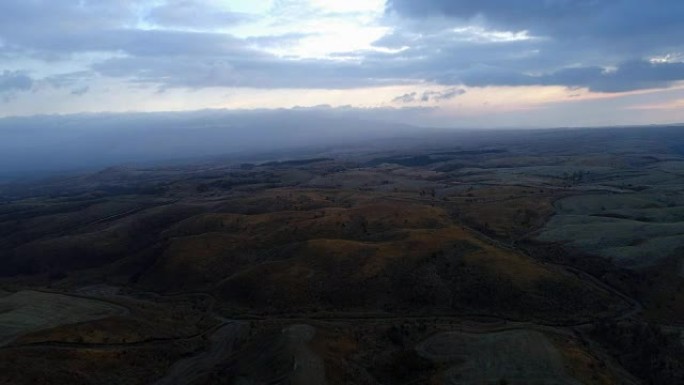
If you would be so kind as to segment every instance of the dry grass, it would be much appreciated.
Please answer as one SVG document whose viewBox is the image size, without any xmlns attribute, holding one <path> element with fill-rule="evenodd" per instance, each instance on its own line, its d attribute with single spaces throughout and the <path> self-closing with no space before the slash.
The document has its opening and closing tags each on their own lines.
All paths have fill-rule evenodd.
<svg viewBox="0 0 684 385">
<path fill-rule="evenodd" d="M 0 298 L 0 344 L 4 344 L 23 334 L 51 328 L 66 324 L 72 324 L 124 314 L 128 312 L 125 308 L 106 302 L 57 294 L 46 293 L 34 291 L 22 291 Z"/>
<path fill-rule="evenodd" d="M 449 367 L 444 373 L 444 383 L 469 385 L 482 384 L 494 384 L 503 382 L 513 384 L 540 384 L 577 385 L 582 384 L 566 371 L 563 357 L 546 336 L 539 332 L 528 330 L 513 330 L 509 331 L 481 334 L 473 334 L 454 332 L 437 334 L 419 344 L 416 348 L 420 355 L 436 363 Z"/>
<path fill-rule="evenodd" d="M 519 238 L 543 226 L 547 220 L 554 212 L 553 202 L 561 193 L 550 190 L 509 186 L 507 187 L 485 187 L 466 190 L 459 196 L 449 198 L 449 204 L 454 207 L 458 216 L 467 223 L 481 230 L 495 235 L 502 238 Z"/>
<path fill-rule="evenodd" d="M 162 346 L 124 350 L 110 349 L 105 350 L 85 349 L 10 349 L 0 351 L 0 383 L 17 385 L 56 384 L 84 385 L 115 384 L 146 385 L 161 377 L 174 361 L 197 348 L 196 346 L 181 346 L 170 344 L 166 346 Z"/>
<path fill-rule="evenodd" d="M 238 232 L 243 238 L 238 242 L 248 248 L 280 245 L 281 240 L 296 241 L 275 260 L 255 261 L 228 275 L 217 287 L 218 296 L 243 310 L 307 312 L 322 310 L 351 311 L 375 311 L 398 308 L 419 310 L 426 306 L 449 310 L 460 301 L 468 301 L 467 307 L 481 310 L 498 307 L 497 303 L 510 295 L 503 312 L 520 307 L 539 306 L 552 312 L 560 310 L 565 299 L 556 296 L 570 294 L 582 286 L 578 279 L 558 274 L 522 254 L 490 244 L 474 236 L 472 232 L 451 222 L 443 208 L 421 203 L 378 199 L 349 208 L 336 207 L 284 215 L 289 218 L 286 229 L 277 219 L 283 212 L 229 217 L 234 221 L 239 221 Z M 208 263 L 198 261 L 183 271 L 191 273 L 196 266 L 211 266 L 214 271 L 220 270 L 221 258 L 215 253 Z M 194 245 L 180 256 L 203 256 L 201 252 L 189 253 L 198 247 L 198 237 L 184 237 L 179 240 Z M 595 297 L 598 303 L 611 302 L 605 294 L 586 289 L 581 296 Z M 235 256 L 226 245 L 223 258 L 235 264 Z M 517 315 L 536 311 L 520 308 Z M 228 228 L 233 231 L 237 225 L 233 222 Z M 219 237 L 212 232 L 205 237 Z M 411 293 L 410 286 L 415 286 L 415 293 Z M 285 237 L 282 231 L 291 231 Z M 459 299 L 449 299 L 456 294 Z"/>
<path fill-rule="evenodd" d="M 571 375 L 581 381 L 582 384 L 591 385 L 616 385 L 621 383 L 618 376 L 607 366 L 605 362 L 590 353 L 581 345 L 576 340 L 566 337 L 556 336 L 553 341 L 563 356 L 567 369 Z"/>
</svg>

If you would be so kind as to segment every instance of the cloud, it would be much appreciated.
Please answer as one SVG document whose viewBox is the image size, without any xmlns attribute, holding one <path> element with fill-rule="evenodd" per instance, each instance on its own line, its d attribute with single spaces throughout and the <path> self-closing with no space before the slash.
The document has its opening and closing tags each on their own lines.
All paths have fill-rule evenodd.
<svg viewBox="0 0 684 385">
<path fill-rule="evenodd" d="M 149 11 L 149 19 L 165 24 L 165 28 L 144 28 L 140 26 L 141 8 L 149 7 L 150 1 L 136 0 L 85 0 L 78 2 L 49 1 L 45 0 L 5 0 L 0 7 L 0 36 L 7 49 L 26 54 L 48 53 L 63 54 L 98 52 L 124 53 L 135 56 L 184 54 L 195 55 L 220 54 L 246 48 L 245 42 L 228 34 L 212 30 L 226 15 L 214 12 L 205 1 L 186 1 L 168 2 Z M 202 28 L 198 31 L 183 29 L 191 24 Z M 213 24 L 208 18 L 218 18 Z"/>
<path fill-rule="evenodd" d="M 69 62 L 75 57 L 98 55 L 99 59 L 87 64 L 83 70 L 49 76 L 48 81 L 57 88 L 64 82 L 91 82 L 93 73 L 125 82 L 153 84 L 161 88 L 180 87 L 193 89 L 217 87 L 294 88 L 348 88 L 386 83 L 388 79 L 372 74 L 381 72 L 373 67 L 369 72 L 357 65 L 330 59 L 296 59 L 283 57 L 267 52 L 268 48 L 285 48 L 312 34 L 295 32 L 239 38 L 216 28 L 231 22 L 250 20 L 253 16 L 218 11 L 211 1 L 168 1 L 145 12 L 139 11 L 154 3 L 149 1 L 82 1 L 78 4 L 65 2 L 8 0 L 0 6 L 0 37 L 5 50 L 22 59 L 29 58 L 40 61 L 63 61 L 72 67 L 78 64 Z M 138 25 L 141 18 L 162 28 L 144 28 Z"/>
<path fill-rule="evenodd" d="M 684 79 L 684 63 L 655 63 L 643 61 L 632 61 L 619 64 L 612 68 L 607 68 L 595 66 L 567 68 L 545 74 L 531 75 L 500 68 L 477 68 L 448 77 L 437 79 L 442 83 L 464 84 L 473 87 L 498 86 L 523 86 L 540 85 L 549 86 L 558 85 L 573 88 L 587 88 L 592 91 L 612 93 L 654 88 L 664 88 Z"/>
<path fill-rule="evenodd" d="M 528 30 L 533 33 L 562 39 L 583 37 L 608 38 L 614 41 L 625 41 L 646 36 L 652 41 L 657 34 L 684 30 L 681 21 L 684 14 L 684 3 L 677 0 L 660 0 L 656 3 L 648 0 L 521 0 L 513 2 L 505 0 L 481 0 L 476 2 L 467 0 L 426 0 L 422 1 L 402 0 L 387 0 L 387 10 L 411 18 L 424 18 L 432 16 L 444 16 L 455 19 L 469 21 L 476 19 L 487 26 L 509 30 Z M 656 44 L 677 41 L 677 36 L 662 36 L 658 37 Z"/>
<path fill-rule="evenodd" d="M 85 80 L 89 80 L 95 76 L 94 72 L 88 71 L 77 71 L 75 72 L 71 72 L 54 75 L 49 76 L 43 79 L 43 82 L 54 88 L 74 87 Z"/>
<path fill-rule="evenodd" d="M 34 82 L 33 79 L 23 72 L 21 71 L 10 71 L 4 70 L 0 75 L 0 92 L 25 91 L 30 90 L 33 86 Z"/>
<path fill-rule="evenodd" d="M 388 0 L 383 15 L 381 2 L 375 1 L 362 12 L 351 12 L 353 3 L 331 6 L 319 0 L 277 0 L 257 14 L 244 13 L 253 6 L 245 2 L 238 11 L 227 2 L 215 0 L 102 0 L 61 1 L 43 0 L 4 0 L 0 6 L 0 69 L 32 68 L 30 73 L 6 71 L 0 75 L 0 90 L 15 92 L 30 89 L 41 92 L 48 88 L 61 88 L 77 97 L 83 89 L 93 94 L 110 86 L 118 90 L 140 88 L 194 90 L 216 88 L 295 89 L 346 89 L 395 85 L 419 85 L 436 90 L 408 92 L 393 98 L 392 103 L 435 103 L 459 96 L 468 87 L 513 86 L 559 86 L 615 93 L 643 89 L 668 87 L 684 79 L 684 22 L 684 1 L 661 0 L 656 3 L 644 0 L 523 0 L 514 2 L 501 0 Z M 340 50 L 329 37 L 329 32 L 339 32 Z M 392 98 L 383 94 L 377 104 Z"/>
<path fill-rule="evenodd" d="M 406 93 L 397 97 L 392 100 L 393 103 L 403 103 L 405 104 L 419 102 L 426 103 L 431 101 L 436 102 L 452 99 L 457 96 L 465 94 L 467 90 L 459 88 L 451 88 L 441 91 L 437 91 L 429 90 L 425 91 L 420 94 L 417 92 Z"/>
<path fill-rule="evenodd" d="M 246 43 L 255 45 L 262 48 L 281 48 L 291 46 L 296 43 L 302 39 L 313 36 L 314 35 L 310 33 L 293 32 L 280 35 L 262 36 L 247 37 L 245 40 Z"/>
<path fill-rule="evenodd" d="M 212 55 L 245 54 L 248 49 L 244 42 L 229 35 L 218 33 L 164 30 L 120 29 L 91 30 L 87 33 L 72 31 L 54 34 L 45 34 L 37 33 L 21 42 L 27 50 L 61 54 L 66 54 L 96 52 L 124 53 L 133 56 L 152 56 L 197 55 Z M 12 44 L 14 40 L 8 39 L 8 43 Z"/>
<path fill-rule="evenodd" d="M 417 92 L 410 92 L 412 93 L 407 93 L 397 97 L 392 100 L 392 102 L 397 103 L 412 103 L 416 101 L 417 101 Z"/>
<path fill-rule="evenodd" d="M 85 86 L 78 88 L 72 90 L 71 93 L 73 95 L 80 96 L 84 95 L 89 92 L 90 88 L 91 87 Z"/>
<path fill-rule="evenodd" d="M 103 75 L 111 77 L 131 78 L 136 82 L 158 84 L 167 87 L 183 87 L 192 89 L 218 87 L 283 88 L 343 89 L 383 84 L 384 79 L 366 75 L 376 70 L 329 60 L 288 60 L 265 54 L 248 55 L 195 57 L 190 55 L 174 57 L 172 61 L 165 57 L 137 57 L 115 58 L 94 65 L 93 69 Z"/>
<path fill-rule="evenodd" d="M 398 15 L 406 27 L 393 36 L 387 36 L 376 44 L 403 46 L 441 47 L 441 52 L 460 50 L 464 56 L 472 58 L 471 62 L 456 66 L 450 71 L 434 71 L 435 80 L 447 84 L 461 83 L 473 86 L 496 85 L 561 85 L 570 87 L 581 86 L 600 91 L 611 92 L 667 86 L 684 79 L 684 75 L 679 68 L 682 61 L 675 62 L 684 50 L 684 42 L 678 37 L 684 35 L 684 3 L 676 0 L 662 0 L 657 4 L 644 0 L 575 0 L 526 0 L 513 2 L 501 0 L 485 0 L 476 2 L 463 0 L 427 0 L 418 2 L 407 0 L 388 0 L 387 11 L 389 15 Z M 521 37 L 515 49 L 512 44 L 487 45 L 481 52 L 473 52 L 474 44 L 464 49 L 456 44 L 454 30 L 483 35 Z M 668 65 L 650 65 L 651 58 L 670 58 Z M 432 60 L 440 60 L 439 55 L 434 55 Z M 436 38 L 449 42 L 440 44 Z M 612 73 L 605 68 L 615 68 Z M 503 47 L 501 52 L 492 52 Z"/>
<path fill-rule="evenodd" d="M 83 47 L 95 46 L 96 35 L 88 39 L 89 33 L 119 28 L 136 22 L 136 16 L 134 10 L 134 5 L 143 1 L 123 0 L 102 0 L 64 1 L 38 0 L 27 1 L 23 0 L 4 0 L 0 6 L 0 34 L 6 49 L 19 50 L 29 50 L 50 48 L 48 43 L 65 40 L 80 41 Z M 83 41 L 90 41 L 90 44 L 83 44 Z"/>
<path fill-rule="evenodd" d="M 421 98 L 421 101 L 439 101 L 453 99 L 454 97 L 462 95 L 466 93 L 466 90 L 458 88 L 451 88 L 453 89 L 448 89 L 444 91 L 428 91 L 424 92 Z"/>
<path fill-rule="evenodd" d="M 255 20 L 253 16 L 245 13 L 233 12 L 225 8 L 204 1 L 192 0 L 170 0 L 151 9 L 147 15 L 146 21 L 163 27 L 180 28 L 185 28 L 197 30 L 204 30 L 218 28 L 223 28 Z"/>
<path fill-rule="evenodd" d="M 411 19 L 424 19 L 438 15 L 460 23 L 482 25 L 490 29 L 501 29 L 507 31 L 528 31 L 533 35 L 547 37 L 566 44 L 572 40 L 579 46 L 599 46 L 609 51 L 618 50 L 624 54 L 640 55 L 646 51 L 654 49 L 666 49 L 681 45 L 680 37 L 684 31 L 681 21 L 684 16 L 684 3 L 677 0 L 661 0 L 656 3 L 649 0 L 523 0 L 514 2 L 503 0 L 487 0 L 474 2 L 466 0 L 427 0 L 418 2 L 409 0 L 388 0 L 387 10 Z"/>
</svg>

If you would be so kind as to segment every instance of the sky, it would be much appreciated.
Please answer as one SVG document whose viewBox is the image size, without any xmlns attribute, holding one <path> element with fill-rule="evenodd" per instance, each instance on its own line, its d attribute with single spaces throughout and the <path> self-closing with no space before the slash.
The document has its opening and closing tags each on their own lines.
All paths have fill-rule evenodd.
<svg viewBox="0 0 684 385">
<path fill-rule="evenodd" d="M 404 122 L 441 127 L 528 127 L 684 123 L 684 0 L 339 0 L 1 0 L 0 5 L 0 117 L 107 112 L 191 111 L 206 109 L 250 110 L 254 109 L 331 108 L 357 109 L 367 114 L 377 111 L 385 117 L 392 111 Z"/>
</svg>

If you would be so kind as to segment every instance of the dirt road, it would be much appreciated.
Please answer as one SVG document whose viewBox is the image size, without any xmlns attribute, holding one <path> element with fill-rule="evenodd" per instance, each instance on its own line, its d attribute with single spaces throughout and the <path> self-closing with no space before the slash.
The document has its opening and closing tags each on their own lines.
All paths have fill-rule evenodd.
<svg viewBox="0 0 684 385">
<path fill-rule="evenodd" d="M 175 363 L 169 370 L 166 376 L 154 383 L 156 385 L 183 385 L 190 384 L 212 371 L 215 367 L 228 359 L 232 354 L 237 341 L 248 331 L 249 327 L 248 323 L 236 321 L 229 321 L 218 329 L 209 337 L 210 341 L 208 350 L 199 354 L 183 359 Z"/>
</svg>

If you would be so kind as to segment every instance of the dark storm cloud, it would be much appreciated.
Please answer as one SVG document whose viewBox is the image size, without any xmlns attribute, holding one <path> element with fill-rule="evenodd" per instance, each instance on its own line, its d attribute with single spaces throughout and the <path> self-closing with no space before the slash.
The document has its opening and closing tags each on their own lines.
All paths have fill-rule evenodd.
<svg viewBox="0 0 684 385">
<path fill-rule="evenodd" d="M 548 86 L 559 85 L 573 88 L 580 87 L 585 87 L 593 91 L 613 93 L 644 89 L 665 87 L 677 81 L 684 79 L 684 63 L 653 63 L 641 61 L 623 63 L 614 69 L 607 69 L 600 67 L 580 67 L 568 68 L 542 75 L 530 75 L 501 68 L 477 68 L 435 79 L 438 83 L 449 84 L 462 84 L 473 87 L 494 86 L 526 86 L 541 85 Z"/>
<path fill-rule="evenodd" d="M 520 1 L 488 0 L 477 1 L 455 0 L 388 0 L 387 9 L 389 14 L 397 14 L 412 22 L 408 24 L 419 31 L 425 24 L 438 23 L 444 19 L 456 24 L 462 23 L 479 25 L 497 31 L 528 31 L 529 36 L 540 37 L 527 42 L 534 55 L 511 60 L 504 57 L 505 61 L 489 60 L 479 55 L 469 64 L 435 74 L 435 80 L 448 84 L 460 83 L 473 86 L 492 85 L 553 85 L 587 87 L 596 91 L 613 92 L 645 88 L 665 87 L 684 78 L 680 63 L 651 64 L 648 57 L 684 52 L 684 43 L 681 38 L 684 34 L 684 2 L 676 0 L 649 1 L 645 0 L 524 0 Z M 398 47 L 422 40 L 404 31 L 401 35 L 387 36 L 375 44 Z M 605 71 L 613 66 L 615 71 Z"/>
<path fill-rule="evenodd" d="M 580 87 L 587 87 L 595 91 L 610 92 L 620 92 L 640 89 L 665 87 L 673 82 L 684 79 L 684 63 L 653 63 L 641 61 L 625 62 L 614 70 L 607 71 L 602 68 L 591 67 L 567 69 L 542 77 L 542 81 L 548 84 L 561 84 Z"/>
<path fill-rule="evenodd" d="M 677 0 L 522 0 L 515 1 L 503 0 L 482 0 L 478 1 L 462 0 L 388 0 L 387 9 L 408 17 L 445 16 L 463 20 L 468 20 L 479 17 L 485 20 L 488 24 L 509 30 L 529 30 L 534 33 L 559 38 L 576 38 L 581 36 L 600 37 L 607 37 L 626 40 L 646 34 L 651 35 L 684 30 L 681 21 L 684 14 L 684 2 Z M 658 43 L 680 41 L 679 36 L 660 36 Z"/>
</svg>

